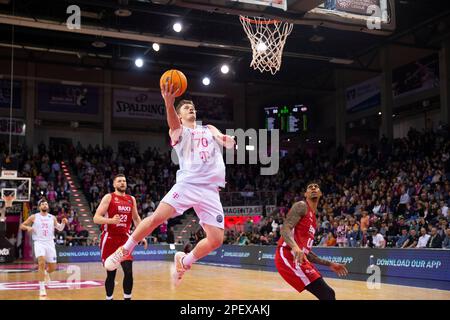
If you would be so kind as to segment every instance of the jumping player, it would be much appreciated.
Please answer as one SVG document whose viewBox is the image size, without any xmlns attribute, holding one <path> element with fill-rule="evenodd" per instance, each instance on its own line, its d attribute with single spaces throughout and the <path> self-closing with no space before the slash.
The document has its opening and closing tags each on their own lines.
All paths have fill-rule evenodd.
<svg viewBox="0 0 450 320">
<path fill-rule="evenodd" d="M 49 274 L 56 270 L 57 262 L 57 258 L 54 240 L 54 231 L 55 227 L 59 231 L 64 230 L 65 226 L 69 221 L 64 217 L 61 224 L 58 223 L 56 217 L 48 213 L 49 209 L 48 203 L 46 199 L 41 199 L 38 203 L 38 207 L 40 212 L 32 215 L 20 225 L 20 229 L 32 233 L 32 238 L 34 242 L 34 252 L 38 262 L 38 273 L 40 292 L 40 296 L 47 296 L 45 285 L 50 282 Z M 46 268 L 46 262 L 47 264 L 47 271 Z"/>
<path fill-rule="evenodd" d="M 122 174 L 117 174 L 113 180 L 114 192 L 105 195 L 102 199 L 97 209 L 93 219 L 94 223 L 102 225 L 101 243 L 100 241 L 102 263 L 105 263 L 106 258 L 126 243 L 130 236 L 131 223 L 133 222 L 136 227 L 142 222 L 137 210 L 136 201 L 134 197 L 125 193 L 127 186 L 126 177 Z M 131 300 L 133 284 L 132 261 L 132 254 L 125 256 L 121 263 L 124 274 L 123 283 L 124 300 Z M 107 277 L 105 282 L 106 300 L 113 300 L 113 295 L 115 283 L 116 270 L 107 271 Z M 148 243 L 144 238 L 143 242 L 146 248 Z"/>
<path fill-rule="evenodd" d="M 169 133 L 173 147 L 178 155 L 180 168 L 177 173 L 176 183 L 162 200 L 153 215 L 144 219 L 124 246 L 120 248 L 105 261 L 105 267 L 109 270 L 115 270 L 121 262 L 131 253 L 138 242 L 154 230 L 158 226 L 170 218 L 180 215 L 189 208 L 193 207 L 206 234 L 206 238 L 202 239 L 189 253 L 177 252 L 174 257 L 175 267 L 173 278 L 174 285 L 178 285 L 181 281 L 185 271 L 189 270 L 192 264 L 223 244 L 224 230 L 224 217 L 223 210 L 219 195 L 219 187 L 225 187 L 225 167 L 221 152 L 220 147 L 233 148 L 235 144 L 233 137 L 222 134 L 218 129 L 211 125 L 201 126 L 196 124 L 196 112 L 193 102 L 188 100 L 181 100 L 175 110 L 174 103 L 178 90 L 174 92 L 173 86 L 165 84 L 162 89 L 162 95 L 165 101 Z"/>
<path fill-rule="evenodd" d="M 301 292 L 306 289 L 314 295 L 320 300 L 335 300 L 335 293 L 333 289 L 327 285 L 318 271 L 312 263 L 315 263 L 327 266 L 339 276 L 345 276 L 348 272 L 345 265 L 334 263 L 320 258 L 311 251 L 314 240 L 314 236 L 316 228 L 316 211 L 319 199 L 322 195 L 319 185 L 315 183 L 309 183 L 305 195 L 306 201 L 300 201 L 295 203 L 290 210 L 281 228 L 281 236 L 278 242 L 275 259 L 275 264 L 281 276 L 293 287 L 299 292 Z"/>
</svg>

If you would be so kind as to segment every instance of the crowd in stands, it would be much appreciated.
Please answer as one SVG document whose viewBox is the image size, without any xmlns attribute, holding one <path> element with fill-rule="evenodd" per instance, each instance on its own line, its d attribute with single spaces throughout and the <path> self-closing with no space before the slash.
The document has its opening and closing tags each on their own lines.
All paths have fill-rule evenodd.
<svg viewBox="0 0 450 320">
<path fill-rule="evenodd" d="M 310 153 L 300 149 L 280 161 L 280 172 L 277 176 L 255 179 L 250 175 L 246 181 L 246 189 L 251 190 L 261 190 L 261 185 L 277 189 L 279 209 L 254 227 L 249 220 L 244 231 L 229 230 L 226 234 L 226 243 L 243 244 L 274 244 L 280 236 L 279 227 L 290 207 L 295 202 L 303 199 L 302 194 L 307 183 L 312 180 L 319 182 L 323 193 L 317 212 L 317 228 L 315 236 L 315 245 L 347 247 L 450 248 L 450 236 L 448 208 L 450 201 L 450 143 L 448 131 L 435 132 L 431 131 L 419 132 L 411 128 L 407 137 L 388 143 L 387 139 L 381 139 L 379 146 L 369 145 L 354 146 L 348 153 L 340 147 L 333 157 L 324 152 Z M 244 184 L 237 179 L 239 188 Z"/>
<path fill-rule="evenodd" d="M 136 146 L 130 145 L 120 146 L 118 152 L 113 152 L 112 148 L 102 148 L 98 146 L 83 148 L 79 143 L 72 151 L 70 159 L 74 159 L 72 165 L 81 184 L 82 189 L 88 200 L 92 213 L 94 213 L 104 195 L 113 191 L 113 177 L 118 174 L 125 174 L 127 181 L 127 193 L 135 197 L 138 211 L 142 219 L 152 214 L 162 198 L 171 188 L 175 182 L 175 175 L 178 167 L 171 161 L 170 152 L 163 153 L 155 148 L 150 148 L 141 154 Z M 150 240 L 154 243 L 172 241 L 172 237 L 170 233 L 171 227 L 178 223 L 182 217 L 168 220 L 150 235 Z"/>
<path fill-rule="evenodd" d="M 280 236 L 280 226 L 293 203 L 302 199 L 307 183 L 313 180 L 319 182 L 323 195 L 318 206 L 315 245 L 347 247 L 450 248 L 450 236 L 448 208 L 450 201 L 450 140 L 447 130 L 421 132 L 411 129 L 407 136 L 390 142 L 384 138 L 376 145 L 354 145 L 347 151 L 341 146 L 332 152 L 300 146 L 281 159 L 278 175 L 262 176 L 258 165 L 228 165 L 226 192 L 239 192 L 250 197 L 256 192 L 276 192 L 277 209 L 265 214 L 260 223 L 254 223 L 250 217 L 245 224 L 226 230 L 224 242 L 228 244 L 251 245 L 275 245 Z M 142 153 L 132 144 L 121 146 L 116 153 L 111 148 L 83 147 L 79 144 L 65 151 L 87 197 L 93 214 L 104 194 L 113 191 L 112 178 L 121 172 L 127 176 L 128 193 L 135 196 L 139 213 L 143 219 L 152 214 L 165 194 L 173 186 L 178 166 L 171 161 L 170 153 L 151 148 Z M 70 189 L 58 164 L 63 152 L 57 147 L 40 144 L 38 154 L 32 155 L 19 148 L 15 156 L 20 163 L 22 176 L 30 176 L 33 180 L 32 204 L 36 203 L 38 198 L 44 196 L 49 200 L 52 212 L 60 219 L 65 216 L 71 221 L 59 241 L 72 245 L 79 243 L 77 239 L 83 231 L 75 209 L 70 206 L 69 200 Z M 153 242 L 174 242 L 173 226 L 181 221 L 173 218 L 155 230 L 151 238 Z M 205 235 L 194 233 L 189 241 L 194 244 Z"/>
<path fill-rule="evenodd" d="M 31 214 L 38 212 L 37 203 L 39 199 L 43 198 L 47 199 L 49 206 L 49 213 L 57 217 L 58 221 L 61 222 L 63 218 L 67 218 L 69 222 L 63 231 L 55 233 L 57 243 L 61 245 L 84 245 L 91 244 L 93 241 L 88 239 L 88 232 L 80 223 L 77 209 L 71 205 L 70 198 L 71 189 L 69 183 L 62 172 L 60 163 L 63 153 L 60 147 L 52 145 L 46 147 L 43 143 L 39 144 L 37 153 L 28 152 L 23 146 L 19 145 L 14 147 L 12 154 L 8 156 L 8 147 L 5 143 L 0 143 L 0 147 L 1 167 L 18 171 L 18 177 L 31 177 L 31 192 L 29 206 Z M 16 201 L 15 205 L 20 206 L 19 213 L 22 209 L 22 203 Z"/>
</svg>

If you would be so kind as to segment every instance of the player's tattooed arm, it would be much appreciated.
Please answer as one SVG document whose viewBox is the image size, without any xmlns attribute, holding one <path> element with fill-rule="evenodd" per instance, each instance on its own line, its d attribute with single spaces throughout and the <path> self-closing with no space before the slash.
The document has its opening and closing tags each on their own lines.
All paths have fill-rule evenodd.
<svg viewBox="0 0 450 320">
<path fill-rule="evenodd" d="M 320 258 L 315 254 L 311 251 L 307 256 L 307 258 L 310 262 L 322 265 L 327 266 L 334 272 L 339 276 L 345 276 L 349 273 L 345 265 L 343 264 L 331 262 Z"/>
<path fill-rule="evenodd" d="M 305 215 L 307 210 L 307 204 L 303 201 L 299 201 L 294 204 L 289 211 L 281 227 L 280 231 L 281 235 L 288 246 L 293 249 L 299 247 L 295 241 L 294 236 L 292 231 L 295 227 L 301 218 Z"/>
<path fill-rule="evenodd" d="M 310 262 L 315 263 L 321 265 L 327 266 L 331 266 L 332 263 L 330 261 L 319 258 L 318 256 L 311 251 L 307 256 L 307 257 Z"/>
</svg>

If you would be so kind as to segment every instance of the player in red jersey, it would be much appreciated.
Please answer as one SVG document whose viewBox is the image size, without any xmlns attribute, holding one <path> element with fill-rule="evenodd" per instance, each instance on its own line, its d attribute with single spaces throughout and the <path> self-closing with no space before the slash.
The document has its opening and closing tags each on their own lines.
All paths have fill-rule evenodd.
<svg viewBox="0 0 450 320">
<path fill-rule="evenodd" d="M 131 223 L 134 222 L 135 228 L 142 222 L 137 210 L 136 201 L 134 197 L 125 193 L 127 187 L 126 178 L 122 173 L 114 177 L 113 184 L 115 191 L 104 196 L 96 211 L 94 218 L 94 223 L 101 224 L 102 228 L 101 243 L 100 241 L 102 263 L 104 263 L 107 257 L 113 253 L 127 241 L 130 236 Z M 132 264 L 132 256 L 130 255 L 121 263 L 124 274 L 123 287 L 125 300 L 130 300 L 133 285 Z M 112 300 L 114 291 L 116 270 L 112 271 L 107 271 L 107 277 L 105 282 L 106 296 L 106 300 Z M 147 243 L 145 239 L 143 241 L 145 247 L 147 247 Z"/>
<path fill-rule="evenodd" d="M 314 240 L 314 236 L 316 228 L 316 211 L 319 199 L 322 195 L 319 185 L 316 183 L 309 183 L 305 195 L 306 201 L 300 201 L 295 203 L 289 211 L 281 228 L 281 236 L 278 243 L 276 251 L 275 262 L 276 267 L 281 276 L 293 287 L 299 292 L 301 292 L 306 289 L 314 295 L 320 300 L 335 300 L 335 293 L 333 289 L 326 284 L 321 275 L 312 263 L 315 263 L 327 266 L 339 276 L 344 276 L 348 274 L 345 265 L 331 262 L 320 258 L 311 251 Z"/>
</svg>

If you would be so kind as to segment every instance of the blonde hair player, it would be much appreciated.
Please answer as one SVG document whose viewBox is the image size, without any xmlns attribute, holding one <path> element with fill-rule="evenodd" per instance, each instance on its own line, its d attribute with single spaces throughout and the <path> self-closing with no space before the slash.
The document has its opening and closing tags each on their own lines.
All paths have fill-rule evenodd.
<svg viewBox="0 0 450 320">
<path fill-rule="evenodd" d="M 190 269 L 192 264 L 205 256 L 222 245 L 224 233 L 224 214 L 219 195 L 219 187 L 225 187 L 225 166 L 219 145 L 232 149 L 235 144 L 233 137 L 222 134 L 218 129 L 211 125 L 200 126 L 196 124 L 196 110 L 192 101 L 182 100 L 175 110 L 174 102 L 179 90 L 174 90 L 173 86 L 165 83 L 161 92 L 165 102 L 170 137 L 172 146 L 178 155 L 180 168 L 177 173 L 176 183 L 161 201 L 153 215 L 144 219 L 124 246 L 120 248 L 105 261 L 105 268 L 109 270 L 115 270 L 123 259 L 132 252 L 137 243 L 152 232 L 155 228 L 170 218 L 181 215 L 189 208 L 193 207 L 206 234 L 206 238 L 202 239 L 189 254 L 178 252 L 174 255 L 175 269 L 172 279 L 175 286 L 179 285 L 185 272 Z"/>
<path fill-rule="evenodd" d="M 54 231 L 55 227 L 59 231 L 63 231 L 68 222 L 67 218 L 63 218 L 61 224 L 57 221 L 56 217 L 48 213 L 49 209 L 48 203 L 46 199 L 41 199 L 38 203 L 39 213 L 33 214 L 25 221 L 20 225 L 20 229 L 32 233 L 32 238 L 34 242 L 34 252 L 38 262 L 38 273 L 40 292 L 40 296 L 47 296 L 45 285 L 50 283 L 50 279 L 49 274 L 56 270 L 57 262 L 57 258 L 54 240 Z"/>
<path fill-rule="evenodd" d="M 131 223 L 133 222 L 136 227 L 142 222 L 137 210 L 136 198 L 126 193 L 127 185 L 126 177 L 122 174 L 118 174 L 113 179 L 114 192 L 105 195 L 97 209 L 93 219 L 94 223 L 102 225 L 101 245 L 101 253 L 102 263 L 104 263 L 106 258 L 126 243 L 130 236 Z M 124 273 L 123 286 L 124 300 L 131 300 L 133 284 L 132 258 L 131 254 L 124 258 L 121 264 Z M 113 295 L 115 283 L 116 270 L 110 271 L 108 269 L 105 282 L 106 300 L 113 300 Z M 147 248 L 147 240 L 143 239 L 144 246 Z"/>
</svg>

